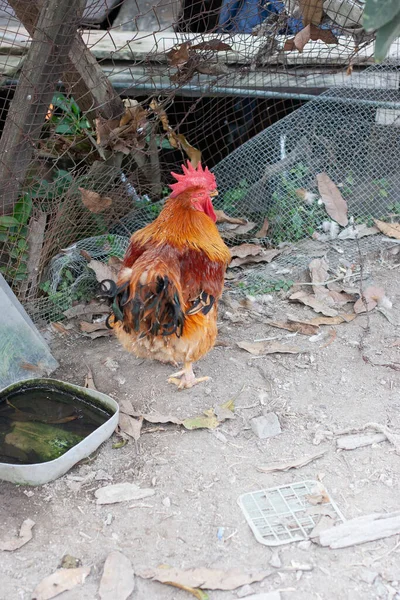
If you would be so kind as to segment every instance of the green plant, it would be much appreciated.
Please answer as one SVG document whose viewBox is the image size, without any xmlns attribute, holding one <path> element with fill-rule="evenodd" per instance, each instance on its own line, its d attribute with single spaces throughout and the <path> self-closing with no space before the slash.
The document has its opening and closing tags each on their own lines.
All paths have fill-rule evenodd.
<svg viewBox="0 0 400 600">
<path fill-rule="evenodd" d="M 294 282 L 290 280 L 265 280 L 260 278 L 248 284 L 243 282 L 239 282 L 238 287 L 244 292 L 248 295 L 254 296 L 271 293 L 276 293 L 282 291 L 286 292 L 293 286 Z"/>
<path fill-rule="evenodd" d="M 391 45 L 400 35 L 400 3 L 396 0 L 366 0 L 363 16 L 363 26 L 366 31 L 371 32 L 376 31 L 375 50 L 375 60 L 380 61 L 384 60 L 389 51 Z"/>
<path fill-rule="evenodd" d="M 91 130 L 91 125 L 87 118 L 83 116 L 78 105 L 72 97 L 67 97 L 60 93 L 58 93 L 53 96 L 52 102 L 53 108 L 48 119 L 48 124 L 53 126 L 56 134 L 68 136 L 75 136 L 88 131 Z"/>
<path fill-rule="evenodd" d="M 27 278 L 28 272 L 27 262 L 28 258 L 28 243 L 27 239 L 28 233 L 28 224 L 32 210 L 32 198 L 27 194 L 23 194 L 15 206 L 12 216 L 4 216 L 0 217 L 0 253 L 8 255 L 10 259 L 7 264 L 0 266 L 0 271 L 8 281 L 17 282 L 23 281 Z"/>
<path fill-rule="evenodd" d="M 238 202 L 242 201 L 246 196 L 250 186 L 246 179 L 244 179 L 239 182 L 238 186 L 229 190 L 223 195 L 222 202 L 222 209 L 227 212 L 234 211 L 236 207 Z M 217 203 L 218 205 L 221 203 Z"/>
<path fill-rule="evenodd" d="M 305 204 L 298 192 L 304 185 L 304 180 L 308 173 L 308 167 L 301 163 L 299 163 L 288 171 L 279 175 L 275 190 L 272 195 L 272 205 L 267 214 L 270 225 L 269 236 L 272 242 L 276 245 L 285 241 L 292 242 L 296 242 L 308 235 L 311 237 L 314 232 L 327 217 L 325 209 L 314 201 L 311 205 Z"/>
</svg>

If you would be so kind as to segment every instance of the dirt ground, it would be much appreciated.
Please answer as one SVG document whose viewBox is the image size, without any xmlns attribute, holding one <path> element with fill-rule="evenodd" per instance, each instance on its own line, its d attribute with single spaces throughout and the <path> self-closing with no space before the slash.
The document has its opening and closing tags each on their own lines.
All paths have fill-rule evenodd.
<svg viewBox="0 0 400 600">
<path fill-rule="evenodd" d="M 400 372 L 376 363 L 399 363 L 400 347 L 392 344 L 400 338 L 400 284 L 398 261 L 390 264 L 377 260 L 369 270 L 375 284 L 383 287 L 393 304 L 390 321 L 377 310 L 370 314 L 370 331 L 365 337 L 364 353 L 372 362 L 363 361 L 360 343 L 368 320 L 365 314 L 336 327 L 335 340 L 325 327 L 326 337 L 317 341 L 266 325 L 265 318 L 279 320 L 291 314 L 304 319 L 316 316 L 311 309 L 290 303 L 277 293 L 266 303 L 264 315 L 241 312 L 236 324 L 221 311 L 220 336 L 229 346 L 218 346 L 196 366 L 196 374 L 212 376 L 211 381 L 181 392 L 166 383 L 171 367 L 137 359 L 123 351 L 113 338 L 87 339 L 74 334 L 53 337 L 52 348 L 61 365 L 54 377 L 82 385 L 90 366 L 97 388 L 118 400 L 130 399 L 138 412 L 171 414 L 184 419 L 235 397 L 235 418 L 220 425 L 217 433 L 206 430 L 188 431 L 175 425 L 145 426 L 137 455 L 134 442 L 116 450 L 111 447 L 116 438 L 108 440 L 90 463 L 80 465 L 54 483 L 31 489 L 2 482 L 0 489 L 0 535 L 18 531 L 23 519 L 30 518 L 36 522 L 33 539 L 18 551 L 0 554 L 1 600 L 28 600 L 38 582 L 56 569 L 67 552 L 93 568 L 84 585 L 59 596 L 64 600 L 95 600 L 105 559 L 113 548 L 128 556 L 135 569 L 167 564 L 183 568 L 203 566 L 224 569 L 233 567 L 271 571 L 269 577 L 251 586 L 254 594 L 280 589 L 282 600 L 331 600 L 400 599 L 400 549 L 396 536 L 341 550 L 294 543 L 272 548 L 257 543 L 236 501 L 245 492 L 320 477 L 347 519 L 374 512 L 387 512 L 399 510 L 400 458 L 388 441 L 350 451 L 337 451 L 335 439 L 326 439 L 317 446 L 313 443 L 316 432 L 358 427 L 372 421 L 400 431 Z M 145 488 L 154 487 L 155 495 L 142 501 L 96 506 L 94 492 L 103 485 L 131 481 Z M 270 338 L 301 348 L 301 353 L 255 357 L 236 346 L 237 341 Z M 135 600 L 178 600 L 194 597 L 186 592 L 136 577 Z M 326 449 L 326 455 L 299 469 L 265 474 L 255 468 L 285 458 L 299 458 L 320 449 Z M 283 433 L 267 440 L 258 440 L 251 428 L 250 419 L 272 410 L 278 415 Z M 238 597 L 238 591 L 209 591 L 210 600 L 230 600 Z M 105 363 L 109 357 L 119 365 L 113 372 Z M 216 533 L 224 527 L 222 540 Z"/>
</svg>

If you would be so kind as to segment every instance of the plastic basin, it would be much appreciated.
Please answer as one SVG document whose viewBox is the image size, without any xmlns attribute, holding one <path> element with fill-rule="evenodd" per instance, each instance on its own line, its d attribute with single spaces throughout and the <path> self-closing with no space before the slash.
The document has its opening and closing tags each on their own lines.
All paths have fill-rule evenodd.
<svg viewBox="0 0 400 600">
<path fill-rule="evenodd" d="M 103 393 L 53 379 L 36 378 L 17 382 L 0 391 L 0 399 L 8 393 L 17 391 L 21 388 L 28 388 L 43 385 L 49 385 L 54 389 L 66 391 L 78 396 L 84 396 L 86 401 L 93 404 L 102 406 L 113 412 L 106 421 L 76 445 L 54 460 L 33 464 L 20 464 L 0 463 L 0 479 L 18 484 L 31 485 L 41 485 L 54 480 L 68 472 L 73 466 L 91 454 L 105 441 L 112 435 L 118 425 L 119 413 L 119 405 L 115 400 Z"/>
</svg>

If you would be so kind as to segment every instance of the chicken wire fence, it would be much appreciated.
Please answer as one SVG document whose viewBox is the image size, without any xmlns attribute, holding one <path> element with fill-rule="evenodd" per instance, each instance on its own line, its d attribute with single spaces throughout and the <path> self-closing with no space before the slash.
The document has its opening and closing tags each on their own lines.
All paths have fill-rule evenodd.
<svg viewBox="0 0 400 600">
<path fill-rule="evenodd" d="M 220 230 L 229 244 L 252 240 L 267 219 L 269 225 L 257 239 L 268 247 L 310 238 L 328 219 L 318 202 L 314 176 L 324 171 L 339 185 L 357 222 L 368 222 L 374 217 L 397 214 L 396 180 L 397 130 L 394 116 L 398 100 L 397 47 L 392 47 L 389 60 L 383 67 L 364 69 L 372 62 L 373 40 L 361 27 L 364 0 L 315 0 L 311 25 L 307 25 L 299 0 L 162 0 L 67 0 L 0 0 L 0 270 L 35 321 L 59 319 L 72 304 L 94 297 L 97 277 L 88 265 L 90 259 L 106 262 L 112 257 L 122 258 L 131 233 L 159 214 L 171 175 L 186 158 L 214 168 L 221 194 L 215 207 L 247 221 L 241 230 L 223 223 Z"/>
</svg>

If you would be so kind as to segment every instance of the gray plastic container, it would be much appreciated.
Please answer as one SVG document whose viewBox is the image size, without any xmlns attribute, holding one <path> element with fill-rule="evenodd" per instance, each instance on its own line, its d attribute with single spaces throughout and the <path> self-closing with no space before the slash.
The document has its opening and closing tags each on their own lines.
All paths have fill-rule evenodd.
<svg viewBox="0 0 400 600">
<path fill-rule="evenodd" d="M 91 398 L 95 404 L 100 404 L 113 411 L 113 415 L 104 423 L 75 446 L 58 458 L 51 461 L 35 464 L 22 465 L 20 464 L 0 463 L 0 479 L 18 484 L 31 485 L 41 485 L 49 482 L 65 474 L 77 463 L 91 454 L 105 441 L 112 435 L 118 425 L 119 413 L 119 405 L 115 400 L 103 393 L 53 379 L 41 379 L 22 381 L 15 383 L 0 391 L 1 395 L 17 390 L 27 384 L 31 386 L 35 384 L 40 385 L 47 384 L 55 388 L 60 387 L 60 389 L 69 391 L 73 394 L 85 395 L 90 403 Z"/>
</svg>

